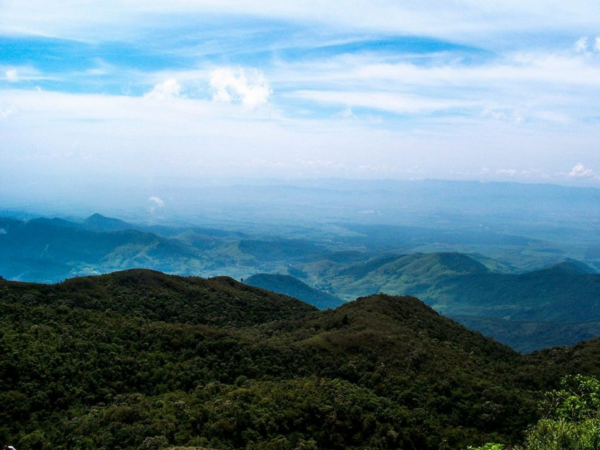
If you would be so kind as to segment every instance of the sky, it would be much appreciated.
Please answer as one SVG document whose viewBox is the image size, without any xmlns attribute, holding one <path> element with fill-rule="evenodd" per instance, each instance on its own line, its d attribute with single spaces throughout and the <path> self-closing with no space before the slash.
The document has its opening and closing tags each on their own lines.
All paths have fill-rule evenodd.
<svg viewBox="0 0 600 450">
<path fill-rule="evenodd" d="M 304 0 L 269 2 L 254 0 L 0 0 L 0 190 L 50 189 L 55 184 L 74 191 L 94 180 L 116 184 L 141 180 L 211 179 L 233 177 L 287 179 L 329 177 L 377 179 L 444 179 L 549 183 L 600 187 L 600 15 L 593 0 L 491 0 L 342 0 L 331 2 Z"/>
</svg>

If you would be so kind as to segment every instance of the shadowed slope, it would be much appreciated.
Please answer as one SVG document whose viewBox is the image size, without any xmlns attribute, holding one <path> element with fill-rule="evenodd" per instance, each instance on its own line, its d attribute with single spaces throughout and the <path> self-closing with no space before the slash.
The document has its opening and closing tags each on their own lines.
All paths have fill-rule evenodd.
<svg viewBox="0 0 600 450">
<path fill-rule="evenodd" d="M 334 296 L 310 287 L 301 281 L 289 275 L 269 274 L 258 274 L 250 277 L 245 280 L 246 284 L 297 298 L 321 309 L 335 308 L 345 303 L 345 302 Z"/>
</svg>

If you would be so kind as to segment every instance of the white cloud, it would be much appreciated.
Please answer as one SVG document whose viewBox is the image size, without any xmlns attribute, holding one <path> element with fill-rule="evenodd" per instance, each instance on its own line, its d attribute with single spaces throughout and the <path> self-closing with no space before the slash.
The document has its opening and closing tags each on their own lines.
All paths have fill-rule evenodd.
<svg viewBox="0 0 600 450">
<path fill-rule="evenodd" d="M 353 109 L 356 114 L 359 108 L 377 109 L 398 114 L 425 114 L 441 111 L 446 116 L 475 120 L 482 117 L 519 125 L 525 129 L 534 123 L 554 123 L 562 125 L 595 120 L 597 113 L 596 99 L 600 94 L 600 62 L 586 54 L 574 54 L 566 52 L 509 53 L 495 59 L 476 64 L 440 57 L 435 64 L 423 64 L 418 60 L 399 58 L 395 61 L 387 55 L 347 55 L 316 61 L 280 64 L 271 72 L 274 83 L 283 83 L 287 90 L 277 98 L 279 102 L 294 98 L 311 101 L 320 104 Z"/>
<path fill-rule="evenodd" d="M 587 169 L 583 164 L 579 163 L 572 168 L 572 170 L 568 173 L 569 177 L 574 178 L 595 178 L 598 176 L 591 169 Z"/>
<path fill-rule="evenodd" d="M 338 117 L 340 117 L 344 119 L 357 119 L 357 117 L 354 113 L 352 109 L 353 108 L 347 107 L 335 115 Z"/>
<path fill-rule="evenodd" d="M 442 59 L 434 64 L 420 64 L 407 60 L 391 62 L 384 57 L 377 58 L 371 56 L 359 55 L 331 58 L 327 61 L 291 64 L 283 68 L 276 78 L 293 78 L 298 83 L 318 83 L 322 85 L 335 85 L 339 88 L 343 83 L 354 86 L 369 85 L 382 91 L 388 88 L 400 89 L 404 92 L 410 87 L 432 88 L 441 87 L 445 91 L 456 88 L 472 87 L 503 88 L 513 89 L 526 83 L 537 85 L 541 83 L 550 83 L 568 86 L 591 86 L 600 87 L 600 64 L 581 55 L 567 55 L 559 53 L 538 53 L 511 53 L 482 64 L 463 64 L 454 59 L 449 61 Z"/>
<path fill-rule="evenodd" d="M 521 128 L 502 121 L 484 120 L 477 112 L 472 120 L 420 117 L 393 121 L 387 116 L 382 124 L 374 127 L 364 121 L 348 121 L 337 118 L 281 117 L 268 110 L 251 111 L 208 100 L 189 98 L 184 101 L 152 102 L 144 98 L 119 95 L 66 94 L 44 91 L 14 89 L 0 91 L 4 107 L 13 107 L 18 113 L 9 120 L 0 121 L 0 160 L 6 172 L 17 174 L 37 173 L 36 178 L 47 180 L 43 174 L 53 173 L 79 180 L 101 173 L 144 185 L 149 174 L 159 177 L 209 177 L 242 176 L 284 177 L 307 176 L 367 176 L 364 167 L 422 167 L 421 176 L 467 178 L 457 170 L 474 174 L 483 166 L 520 170 L 536 164 L 546 173 L 553 173 L 554 180 L 564 182 L 567 174 L 560 168 L 572 167 L 572 157 L 581 162 L 589 160 L 589 142 L 600 141 L 600 131 L 595 123 L 574 123 L 565 128 L 528 122 Z M 66 156 L 64 151 L 78 142 L 89 158 L 84 161 Z M 303 165 L 297 161 L 331 161 L 331 165 Z M 278 162 L 269 167 L 256 166 L 258 160 Z M 158 203 L 148 200 L 146 207 L 159 211 Z M 192 163 L 200 159 L 205 162 L 201 167 Z M 528 181 L 540 179 L 537 175 L 530 175 Z M 540 148 L 544 150 L 544 159 L 539 156 Z"/>
<path fill-rule="evenodd" d="M 6 77 L 7 81 L 15 83 L 14 82 L 19 82 L 19 77 L 18 72 L 16 69 L 10 69 L 6 71 Z"/>
<path fill-rule="evenodd" d="M 574 47 L 576 52 L 581 53 L 596 52 L 600 52 L 600 36 L 596 36 L 596 37 L 591 39 L 591 40 L 587 37 L 583 37 L 576 41 Z"/>
<path fill-rule="evenodd" d="M 160 198 L 156 196 L 152 196 L 147 200 L 152 203 L 149 209 L 152 214 L 156 212 L 157 210 L 158 209 L 163 208 L 165 205 L 164 201 Z"/>
<path fill-rule="evenodd" d="M 518 173 L 517 172 L 515 169 L 498 169 L 496 172 L 497 175 L 501 175 L 514 176 Z"/>
<path fill-rule="evenodd" d="M 252 69 L 247 71 L 240 67 L 237 71 L 225 68 L 214 70 L 210 76 L 210 85 L 213 92 L 213 100 L 220 102 L 231 103 L 239 102 L 250 109 L 254 109 L 267 103 L 272 93 L 272 91 L 265 77 L 258 70 Z"/>
<path fill-rule="evenodd" d="M 51 75 L 42 73 L 32 65 L 24 65 L 14 66 L 0 65 L 0 79 L 4 73 L 3 79 L 10 83 L 16 83 L 25 81 L 42 80 L 56 80 L 57 78 Z"/>
<path fill-rule="evenodd" d="M 587 52 L 589 44 L 589 41 L 587 37 L 582 37 L 576 41 L 574 45 L 575 51 L 579 53 L 583 53 Z"/>
<path fill-rule="evenodd" d="M 146 98 L 154 99 L 159 100 L 163 100 L 180 97 L 182 88 L 179 84 L 176 79 L 171 78 L 161 83 L 156 84 L 152 90 L 145 95 Z"/>
<path fill-rule="evenodd" d="M 160 198 L 156 196 L 152 196 L 147 200 L 150 202 L 154 203 L 155 206 L 161 208 L 165 206 L 165 202 Z"/>
</svg>

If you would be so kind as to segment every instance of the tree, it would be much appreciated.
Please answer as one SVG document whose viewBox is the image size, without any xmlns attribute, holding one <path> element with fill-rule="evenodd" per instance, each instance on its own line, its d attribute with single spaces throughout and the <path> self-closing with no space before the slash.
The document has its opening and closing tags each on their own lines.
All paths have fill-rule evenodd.
<svg viewBox="0 0 600 450">
<path fill-rule="evenodd" d="M 548 392 L 542 406 L 544 410 L 545 417 L 532 427 L 528 433 L 525 445 L 525 450 L 600 450 L 600 380 L 589 376 L 578 375 L 564 377 L 561 383 L 562 390 Z"/>
<path fill-rule="evenodd" d="M 562 389 L 548 392 L 541 405 L 544 416 L 540 421 L 528 430 L 523 450 L 600 450 L 600 380 L 591 376 L 578 375 L 564 377 L 561 381 Z M 481 447 L 468 447 L 468 450 L 505 450 L 501 444 L 489 443 Z"/>
</svg>

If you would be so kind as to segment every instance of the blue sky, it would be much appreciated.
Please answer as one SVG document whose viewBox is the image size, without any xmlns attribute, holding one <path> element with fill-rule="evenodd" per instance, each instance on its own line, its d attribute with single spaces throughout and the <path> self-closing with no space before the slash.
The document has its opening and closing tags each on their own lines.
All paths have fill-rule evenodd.
<svg viewBox="0 0 600 450">
<path fill-rule="evenodd" d="M 280 1 L 274 4 L 252 0 L 229 1 L 223 0 L 105 0 L 5 0 L 0 3 L 0 168 L 1 186 L 41 182 L 48 177 L 64 177 L 76 186 L 94 177 L 154 179 L 163 177 L 270 177 L 289 178 L 328 177 L 416 179 L 429 178 L 561 183 L 600 186 L 600 15 L 594 1 L 428 1 L 350 0 L 324 3 L 313 0 Z"/>
</svg>

